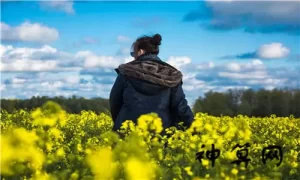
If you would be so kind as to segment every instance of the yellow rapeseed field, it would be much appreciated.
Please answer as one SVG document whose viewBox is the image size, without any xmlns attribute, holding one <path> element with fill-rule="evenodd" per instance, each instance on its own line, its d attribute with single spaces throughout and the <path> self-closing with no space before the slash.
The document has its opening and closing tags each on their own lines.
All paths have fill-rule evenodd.
<svg viewBox="0 0 300 180">
<path fill-rule="evenodd" d="M 41 107 L 30 112 L 23 110 L 18 110 L 11 114 L 1 110 L 1 179 L 34 179 L 38 180 L 51 179 L 82 179 L 86 180 L 91 179 L 108 180 L 112 179 L 137 180 L 149 180 L 164 179 L 168 180 L 233 179 L 300 179 L 300 119 L 292 117 L 277 117 L 253 118 L 242 116 L 232 117 L 215 117 L 201 113 L 195 114 L 195 121 L 190 128 L 184 131 L 170 128 L 163 133 L 161 119 L 154 113 L 142 115 L 135 123 L 129 120 L 122 124 L 122 131 L 118 134 L 111 131 L 113 123 L 109 115 L 103 113 L 99 115 L 91 111 L 83 111 L 79 114 L 68 114 L 56 103 L 50 101 Z"/>
</svg>

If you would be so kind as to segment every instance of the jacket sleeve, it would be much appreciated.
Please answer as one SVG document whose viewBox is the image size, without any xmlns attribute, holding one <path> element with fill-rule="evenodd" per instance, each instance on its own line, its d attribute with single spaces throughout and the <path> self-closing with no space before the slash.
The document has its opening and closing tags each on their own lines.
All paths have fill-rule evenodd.
<svg viewBox="0 0 300 180">
<path fill-rule="evenodd" d="M 185 97 L 182 86 L 182 81 L 177 87 L 173 88 L 172 87 L 171 98 L 171 109 L 175 111 L 175 112 L 179 118 L 179 120 L 184 122 L 184 126 L 189 127 L 191 127 L 190 126 L 194 120 L 194 116 L 192 111 L 188 105 L 188 103 Z"/>
<path fill-rule="evenodd" d="M 115 122 L 118 115 L 120 111 L 123 104 L 123 91 L 125 82 L 125 78 L 123 75 L 119 74 L 118 75 L 110 93 L 109 101 L 110 107 L 110 111 L 112 116 L 113 122 Z"/>
</svg>

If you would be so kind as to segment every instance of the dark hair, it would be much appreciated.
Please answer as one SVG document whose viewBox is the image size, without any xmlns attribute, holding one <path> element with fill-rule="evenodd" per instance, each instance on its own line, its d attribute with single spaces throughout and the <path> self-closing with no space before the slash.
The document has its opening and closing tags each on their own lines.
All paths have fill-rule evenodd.
<svg viewBox="0 0 300 180">
<path fill-rule="evenodd" d="M 155 34 L 155 35 L 151 37 L 152 36 L 144 36 L 140 37 L 133 43 L 132 48 L 134 53 L 136 53 L 141 49 L 142 49 L 146 52 L 144 53 L 152 53 L 157 55 L 159 52 L 159 45 L 161 45 L 161 42 L 162 38 L 160 34 Z"/>
</svg>

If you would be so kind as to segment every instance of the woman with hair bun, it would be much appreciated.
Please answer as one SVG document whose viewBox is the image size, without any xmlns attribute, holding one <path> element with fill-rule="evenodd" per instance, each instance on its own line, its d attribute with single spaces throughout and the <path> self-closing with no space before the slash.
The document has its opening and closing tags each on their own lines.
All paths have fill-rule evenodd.
<svg viewBox="0 0 300 180">
<path fill-rule="evenodd" d="M 167 63 L 162 61 L 158 56 L 162 38 L 158 33 L 153 36 L 143 36 L 139 38 L 133 43 L 131 55 L 135 60 L 125 64 L 121 64 L 116 70 L 118 75 L 110 93 L 110 107 L 112 118 L 114 122 L 113 130 L 115 131 L 119 129 L 125 120 L 132 120 L 136 123 L 137 118 L 141 115 L 153 112 L 157 113 L 163 121 L 163 129 L 173 126 L 178 126 L 178 122 L 183 122 L 185 127 L 189 127 L 192 123 L 194 119 L 194 115 L 189 107 L 182 88 L 182 73 L 172 66 Z"/>
</svg>

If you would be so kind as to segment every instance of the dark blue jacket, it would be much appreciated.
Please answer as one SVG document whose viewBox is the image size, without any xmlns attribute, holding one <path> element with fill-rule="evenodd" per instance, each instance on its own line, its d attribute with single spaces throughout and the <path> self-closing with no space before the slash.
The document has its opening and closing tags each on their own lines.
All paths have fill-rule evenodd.
<svg viewBox="0 0 300 180">
<path fill-rule="evenodd" d="M 114 122 L 113 130 L 116 130 L 120 128 L 122 123 L 126 120 L 132 120 L 136 123 L 138 117 L 143 114 L 154 112 L 159 115 L 163 122 L 163 127 L 166 128 L 177 125 L 180 121 L 184 122 L 184 126 L 189 127 L 194 120 L 194 116 L 190 108 L 187 103 L 182 87 L 181 72 L 168 64 L 160 60 L 156 55 L 149 54 L 140 57 L 136 60 L 120 66 L 116 71 L 118 75 L 110 93 L 110 107 L 112 118 Z"/>
</svg>

